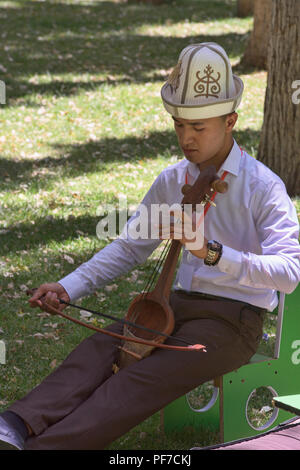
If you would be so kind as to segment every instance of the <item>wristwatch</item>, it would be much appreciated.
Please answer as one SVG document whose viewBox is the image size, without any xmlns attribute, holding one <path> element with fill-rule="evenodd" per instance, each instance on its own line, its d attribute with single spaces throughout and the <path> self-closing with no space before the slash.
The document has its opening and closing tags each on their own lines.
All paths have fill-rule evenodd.
<svg viewBox="0 0 300 470">
<path fill-rule="evenodd" d="M 220 243 L 215 240 L 209 240 L 207 243 L 208 253 L 205 259 L 204 260 L 204 264 L 210 266 L 215 266 L 219 261 L 222 255 L 222 251 L 223 247 L 221 243 Z M 215 258 L 217 252 L 219 254 L 218 255 L 216 259 Z"/>
</svg>

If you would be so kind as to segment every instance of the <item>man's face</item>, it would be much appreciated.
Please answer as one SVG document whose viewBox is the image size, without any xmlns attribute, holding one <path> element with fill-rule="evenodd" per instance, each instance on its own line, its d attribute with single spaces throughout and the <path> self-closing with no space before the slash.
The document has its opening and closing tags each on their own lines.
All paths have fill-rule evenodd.
<svg viewBox="0 0 300 470">
<path fill-rule="evenodd" d="M 228 129 L 226 123 L 226 119 L 219 117 L 206 119 L 190 120 L 173 117 L 175 130 L 177 135 L 179 144 L 184 153 L 185 157 L 190 161 L 196 164 L 203 163 L 217 156 L 222 150 L 224 146 L 226 136 L 228 133 Z"/>
</svg>

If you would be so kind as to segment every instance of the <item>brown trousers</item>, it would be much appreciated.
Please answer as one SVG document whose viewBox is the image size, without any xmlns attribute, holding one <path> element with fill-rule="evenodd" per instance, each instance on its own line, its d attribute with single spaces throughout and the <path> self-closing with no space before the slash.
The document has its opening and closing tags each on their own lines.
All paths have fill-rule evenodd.
<svg viewBox="0 0 300 470">
<path fill-rule="evenodd" d="M 116 439 L 175 399 L 185 394 L 202 383 L 235 369 L 248 362 L 256 350 L 262 335 L 262 315 L 243 302 L 200 298 L 182 293 L 172 293 L 170 302 L 174 312 L 176 322 L 173 337 L 179 336 L 192 344 L 198 343 L 206 345 L 207 352 L 198 351 L 184 352 L 156 349 L 150 356 L 123 369 L 116 374 L 112 374 L 112 363 L 116 361 L 117 347 L 119 340 L 99 333 L 93 334 L 76 347 L 60 366 L 27 395 L 9 408 L 29 423 L 35 434 L 26 441 L 26 449 L 75 449 L 98 450 L 103 449 Z M 115 323 L 110 326 L 111 331 L 122 332 L 122 325 Z M 177 345 L 183 345 L 177 341 L 170 338 L 166 343 Z"/>
</svg>

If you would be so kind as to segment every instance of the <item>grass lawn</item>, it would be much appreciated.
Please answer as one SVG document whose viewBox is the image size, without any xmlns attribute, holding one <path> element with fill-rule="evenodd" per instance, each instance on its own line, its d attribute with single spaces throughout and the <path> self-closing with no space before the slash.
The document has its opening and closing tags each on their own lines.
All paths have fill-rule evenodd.
<svg viewBox="0 0 300 470">
<path fill-rule="evenodd" d="M 188 44 L 205 41 L 218 41 L 227 51 L 235 71 L 245 81 L 245 93 L 235 134 L 238 143 L 256 157 L 262 121 L 266 76 L 266 71 L 242 68 L 239 63 L 253 23 L 252 18 L 235 18 L 236 5 L 234 0 L 175 0 L 163 6 L 125 4 L 120 0 L 79 0 L 43 1 L 16 0 L 0 2 L 1 32 L 0 79 L 6 83 L 7 103 L 0 108 L 0 290 L 1 296 L 0 339 L 4 339 L 7 349 L 7 365 L 1 365 L 0 392 L 0 411 L 34 387 L 60 363 L 73 348 L 92 332 L 28 307 L 25 289 L 47 282 L 59 280 L 108 243 L 96 237 L 96 227 L 105 204 L 117 205 L 120 195 L 126 195 L 129 205 L 137 204 L 161 170 L 181 158 L 171 120 L 163 108 L 160 97 L 160 89 L 176 62 L 180 50 Z M 109 446 L 113 449 L 188 449 L 195 445 L 207 445 L 218 441 L 218 436 L 191 430 L 178 435 L 163 436 L 158 413 Z M 123 316 L 158 255 L 158 249 L 145 266 L 141 266 L 82 301 L 80 305 Z M 274 329 L 272 323 L 268 326 L 270 336 Z"/>
</svg>

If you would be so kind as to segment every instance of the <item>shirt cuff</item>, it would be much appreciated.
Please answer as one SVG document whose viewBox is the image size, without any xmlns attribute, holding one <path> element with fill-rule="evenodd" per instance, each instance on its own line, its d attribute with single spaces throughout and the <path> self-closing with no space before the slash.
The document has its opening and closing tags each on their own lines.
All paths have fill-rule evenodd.
<svg viewBox="0 0 300 470">
<path fill-rule="evenodd" d="M 87 295 L 88 293 L 86 288 L 83 283 L 81 278 L 76 274 L 75 273 L 71 273 L 57 282 L 61 284 L 66 291 L 70 298 L 71 302 L 76 300 Z"/>
<path fill-rule="evenodd" d="M 241 252 L 224 245 L 223 244 L 223 248 L 222 255 L 218 264 L 217 265 L 220 271 L 223 272 L 227 273 L 234 276 L 234 277 L 238 278 L 240 273 L 242 261 L 242 254 Z"/>
</svg>

